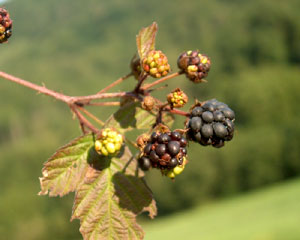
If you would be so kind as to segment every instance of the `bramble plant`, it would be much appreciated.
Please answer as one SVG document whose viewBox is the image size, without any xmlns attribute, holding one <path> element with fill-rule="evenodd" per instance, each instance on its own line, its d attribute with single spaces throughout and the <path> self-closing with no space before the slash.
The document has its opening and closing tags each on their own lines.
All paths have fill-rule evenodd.
<svg viewBox="0 0 300 240">
<path fill-rule="evenodd" d="M 143 229 L 136 223 L 136 216 L 142 212 L 148 211 L 151 218 L 155 217 L 157 213 L 156 204 L 151 191 L 143 180 L 144 172 L 155 168 L 161 171 L 162 175 L 173 180 L 183 172 L 188 162 L 187 152 L 188 142 L 193 141 L 205 146 L 223 147 L 225 141 L 229 141 L 233 138 L 235 116 L 233 111 L 225 104 L 214 99 L 203 102 L 197 100 L 191 107 L 189 112 L 178 110 L 188 102 L 188 97 L 179 87 L 169 93 L 163 101 L 156 98 L 151 95 L 156 85 L 184 74 L 194 83 L 206 82 L 211 63 L 210 58 L 197 50 L 183 52 L 177 60 L 179 71 L 169 74 L 171 70 L 167 57 L 162 51 L 155 49 L 155 41 L 157 30 L 156 22 L 140 31 L 136 37 L 138 55 L 134 56 L 130 63 L 130 73 L 113 82 L 96 94 L 85 96 L 67 96 L 0 71 L 0 77 L 32 89 L 66 103 L 78 120 L 84 134 L 57 150 L 44 165 L 40 180 L 41 190 L 39 195 L 62 196 L 75 191 L 75 197 L 71 220 L 79 219 L 81 224 L 80 231 L 84 239 L 143 239 L 144 235 Z M 11 35 L 12 22 L 7 11 L 0 7 L 0 43 L 6 42 Z M 87 110 L 87 106 L 103 107 L 108 106 L 119 106 L 119 109 L 104 122 Z M 106 93 L 109 89 L 123 82 L 130 77 L 135 77 L 133 90 L 128 92 Z M 183 122 L 182 129 L 171 130 L 172 123 L 176 114 L 186 118 Z M 135 129 L 144 130 L 145 133 L 137 137 L 136 142 L 128 138 L 127 133 Z M 118 101 L 102 102 L 98 100 L 111 98 L 119 99 Z M 134 146 L 138 151 L 133 154 L 128 145 Z M 151 77 L 159 79 L 147 84 L 146 81 Z M 97 122 L 101 127 L 94 126 L 90 120 Z"/>
</svg>

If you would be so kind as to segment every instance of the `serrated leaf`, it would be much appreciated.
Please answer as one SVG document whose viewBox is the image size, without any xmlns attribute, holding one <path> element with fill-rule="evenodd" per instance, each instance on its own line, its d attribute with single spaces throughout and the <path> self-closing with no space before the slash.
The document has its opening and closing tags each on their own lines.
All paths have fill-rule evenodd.
<svg viewBox="0 0 300 240">
<path fill-rule="evenodd" d="M 92 135 L 85 135 L 74 140 L 61 148 L 45 163 L 42 171 L 43 177 L 40 178 L 41 191 L 40 191 L 39 195 L 45 195 L 49 193 L 49 196 L 64 196 L 64 195 L 74 191 L 77 187 L 83 180 L 85 176 L 88 169 L 87 157 L 89 151 L 93 145 L 93 139 Z"/>
<path fill-rule="evenodd" d="M 147 56 L 148 52 L 155 49 L 155 40 L 156 34 L 158 27 L 156 22 L 153 22 L 152 25 L 149 26 L 141 29 L 138 35 L 136 36 L 136 40 L 138 52 L 140 59 L 142 59 Z"/>
<path fill-rule="evenodd" d="M 123 133 L 126 131 L 129 131 L 133 129 L 150 129 L 156 121 L 156 117 L 155 113 L 144 110 L 141 106 L 141 102 L 128 102 L 123 106 L 114 114 L 110 117 L 106 123 L 106 127 L 112 127 Z M 163 120 L 166 125 L 171 126 L 174 120 L 174 118 L 169 114 L 167 113 L 163 115 Z"/>
<path fill-rule="evenodd" d="M 137 166 L 136 161 L 132 161 L 128 162 L 132 157 L 131 153 L 126 146 L 123 152 L 117 157 L 110 159 L 106 158 L 101 160 L 110 162 L 107 168 L 89 167 L 83 183 L 76 191 L 75 200 L 73 208 L 72 220 L 76 218 L 80 219 L 81 225 L 80 230 L 85 240 L 108 239 L 143 239 L 144 233 L 142 229 L 136 222 L 136 215 L 144 211 L 149 211 L 151 217 L 156 216 L 156 206 L 151 192 L 142 179 L 143 174 L 137 171 Z M 89 160 L 90 163 L 95 160 Z"/>
</svg>

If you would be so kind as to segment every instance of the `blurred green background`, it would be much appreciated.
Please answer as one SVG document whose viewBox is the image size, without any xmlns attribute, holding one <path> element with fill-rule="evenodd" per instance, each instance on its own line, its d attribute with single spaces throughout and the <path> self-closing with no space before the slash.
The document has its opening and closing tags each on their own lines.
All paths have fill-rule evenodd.
<svg viewBox="0 0 300 240">
<path fill-rule="evenodd" d="M 220 239 L 237 240 L 244 239 L 263 240 L 300 239 L 300 108 L 300 0 L 279 1 L 263 0 L 241 1 L 236 0 L 184 1 L 148 1 L 134 0 L 130 1 L 62 0 L 43 1 L 37 0 L 13 0 L 2 4 L 8 9 L 13 19 L 13 35 L 9 43 L 0 45 L 0 70 L 65 93 L 69 95 L 85 95 L 95 93 L 107 84 L 129 72 L 129 61 L 136 51 L 135 36 L 141 28 L 157 21 L 159 28 L 156 46 L 167 55 L 173 70 L 177 71 L 176 63 L 177 57 L 183 50 L 198 49 L 212 58 L 212 68 L 208 78 L 208 84 L 195 85 L 183 77 L 169 82 L 169 88 L 154 94 L 162 99 L 167 92 L 179 86 L 189 94 L 191 105 L 194 97 L 203 100 L 214 98 L 227 103 L 236 113 L 236 133 L 234 139 L 221 149 L 206 148 L 196 144 L 190 144 L 189 153 L 190 161 L 183 174 L 177 177 L 174 183 L 160 176 L 158 170 L 147 173 L 147 180 L 156 197 L 158 208 L 158 219 L 151 221 L 141 217 L 141 221 L 146 230 L 146 239 Z M 73 119 L 68 107 L 62 103 L 0 78 L 0 239 L 26 240 L 81 239 L 79 231 L 79 221 L 70 222 L 73 193 L 61 199 L 37 196 L 42 165 L 54 150 L 81 134 L 77 121 Z M 104 120 L 114 108 L 98 108 L 93 112 Z M 136 83 L 130 78 L 127 84 L 122 85 L 121 90 L 128 90 Z M 174 128 L 182 127 L 184 119 L 178 116 Z"/>
</svg>

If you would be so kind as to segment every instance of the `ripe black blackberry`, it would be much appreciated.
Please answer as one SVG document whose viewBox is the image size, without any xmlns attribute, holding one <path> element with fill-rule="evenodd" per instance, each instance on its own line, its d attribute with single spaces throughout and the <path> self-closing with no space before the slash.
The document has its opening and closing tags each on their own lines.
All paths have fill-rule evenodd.
<svg viewBox="0 0 300 240">
<path fill-rule="evenodd" d="M 183 163 L 187 153 L 187 148 L 186 150 L 187 143 L 186 139 L 182 135 L 182 134 L 176 131 L 168 132 L 153 132 L 151 136 L 145 144 L 142 150 L 142 154 L 138 161 L 140 168 L 144 170 L 148 170 L 151 166 L 154 168 L 158 168 L 162 170 L 166 170 L 173 169 L 178 166 L 181 166 Z"/>
<path fill-rule="evenodd" d="M 200 144 L 205 146 L 210 145 L 218 148 L 224 146 L 224 141 L 229 141 L 233 138 L 234 130 L 234 125 L 235 115 L 233 111 L 225 104 L 214 99 L 212 99 L 202 104 L 198 104 L 191 110 L 190 114 L 190 118 L 187 124 L 188 131 L 187 132 L 187 138 Z"/>
<path fill-rule="evenodd" d="M 194 50 L 196 51 L 188 51 L 181 54 L 178 59 L 177 62 L 178 67 L 185 72 L 187 77 L 192 81 L 195 83 L 205 82 L 204 78 L 208 76 L 208 73 L 210 69 L 211 63 L 211 62 L 207 55 L 202 54 L 198 51 Z"/>
<path fill-rule="evenodd" d="M 0 8 L 0 43 L 1 43 L 7 42 L 8 38 L 12 35 L 11 27 L 12 29 L 12 20 L 10 18 L 9 14 L 6 9 Z"/>
</svg>

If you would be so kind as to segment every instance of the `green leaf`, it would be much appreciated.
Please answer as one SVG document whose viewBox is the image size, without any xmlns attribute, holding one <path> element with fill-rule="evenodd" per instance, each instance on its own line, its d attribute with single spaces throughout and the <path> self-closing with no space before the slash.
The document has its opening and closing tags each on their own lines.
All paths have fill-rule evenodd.
<svg viewBox="0 0 300 240">
<path fill-rule="evenodd" d="M 74 140 L 61 148 L 45 163 L 42 171 L 43 177 L 40 178 L 41 191 L 40 191 L 39 195 L 45 195 L 49 193 L 50 196 L 63 196 L 75 190 L 82 181 L 85 176 L 88 169 L 87 157 L 89 151 L 93 145 L 93 139 L 92 135 L 85 135 Z"/>
<path fill-rule="evenodd" d="M 145 57 L 147 56 L 148 52 L 155 49 L 155 39 L 158 27 L 156 22 L 153 22 L 152 25 L 149 26 L 145 28 L 142 28 L 139 33 L 136 37 L 136 41 L 137 45 L 138 53 L 141 60 Z"/>
<path fill-rule="evenodd" d="M 111 158 L 100 156 L 94 149 L 94 141 L 92 135 L 85 135 L 74 140 L 57 151 L 45 164 L 43 171 L 43 176 L 40 180 L 41 184 L 41 191 L 39 195 L 62 196 L 72 191 L 76 191 L 73 209 L 72 219 L 80 219 L 81 223 L 80 231 L 85 239 L 142 239 L 144 235 L 142 228 L 136 223 L 136 216 L 144 211 L 148 211 L 151 218 L 155 216 L 157 211 L 155 202 L 151 191 L 143 180 L 144 175 L 142 171 L 138 170 L 137 163 L 127 146 L 123 147 L 118 156 Z"/>
<path fill-rule="evenodd" d="M 142 108 L 140 102 L 128 102 L 123 106 L 114 114 L 110 117 L 106 123 L 106 126 L 115 128 L 122 133 L 129 131 L 133 129 L 150 129 L 156 121 L 156 113 L 147 111 Z M 166 113 L 163 117 L 164 123 L 170 127 L 175 119 L 170 114 Z"/>
<path fill-rule="evenodd" d="M 85 239 L 89 240 L 104 239 L 143 239 L 144 233 L 142 229 L 136 222 L 136 215 L 144 211 L 149 211 L 150 218 L 156 216 L 156 206 L 152 197 L 152 193 L 146 185 L 142 178 L 144 173 L 137 171 L 137 161 L 133 160 L 131 153 L 126 146 L 123 151 L 118 156 L 111 159 L 106 158 L 101 160 L 109 162 L 109 167 L 104 168 L 98 167 L 89 167 L 88 171 L 82 185 L 76 191 L 75 200 L 73 208 L 72 220 L 78 218 L 81 223 L 80 231 Z M 94 162 L 93 159 L 88 162 Z"/>
</svg>

